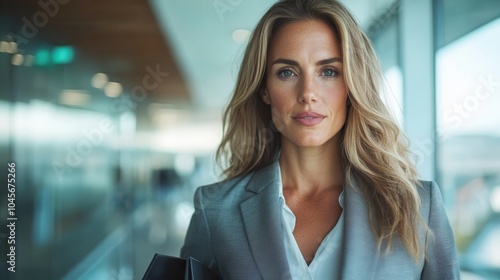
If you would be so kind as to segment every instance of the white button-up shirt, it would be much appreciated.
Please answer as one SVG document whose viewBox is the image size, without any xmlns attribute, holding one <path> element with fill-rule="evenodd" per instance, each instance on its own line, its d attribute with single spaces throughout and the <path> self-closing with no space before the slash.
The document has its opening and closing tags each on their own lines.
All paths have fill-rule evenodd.
<svg viewBox="0 0 500 280">
<path fill-rule="evenodd" d="M 318 248 L 312 261 L 308 266 L 303 256 L 293 235 L 293 231 L 295 227 L 296 220 L 295 216 L 291 210 L 287 205 L 283 193 L 283 186 L 281 180 L 281 172 L 279 186 L 280 184 L 279 196 L 282 207 L 282 211 L 283 237 L 287 259 L 293 279 L 302 280 L 313 280 L 336 279 L 340 279 L 340 274 L 343 238 L 344 217 L 343 210 L 336 225 L 325 237 Z M 339 197 L 340 206 L 343 208 L 343 191 Z"/>
</svg>

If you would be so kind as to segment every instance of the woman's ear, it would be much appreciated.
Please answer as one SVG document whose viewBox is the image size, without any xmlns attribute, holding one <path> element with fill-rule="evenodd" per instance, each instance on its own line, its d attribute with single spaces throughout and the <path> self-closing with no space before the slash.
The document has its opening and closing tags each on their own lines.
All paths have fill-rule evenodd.
<svg viewBox="0 0 500 280">
<path fill-rule="evenodd" d="M 268 105 L 272 104 L 271 103 L 270 97 L 268 92 L 266 88 L 265 87 L 262 91 L 261 95 L 263 102 L 267 104 Z"/>
</svg>

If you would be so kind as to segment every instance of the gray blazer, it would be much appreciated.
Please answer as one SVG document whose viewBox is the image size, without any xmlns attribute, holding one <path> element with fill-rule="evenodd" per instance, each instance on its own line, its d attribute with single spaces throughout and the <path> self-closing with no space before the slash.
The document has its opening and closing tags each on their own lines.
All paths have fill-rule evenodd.
<svg viewBox="0 0 500 280">
<path fill-rule="evenodd" d="M 278 167 L 278 161 L 258 171 L 223 182 L 201 187 L 196 190 L 194 197 L 195 212 L 192 217 L 184 245 L 181 250 L 181 258 L 192 256 L 208 266 L 216 272 L 224 279 L 291 279 L 284 246 L 281 219 L 282 208 L 279 202 Z M 421 199 L 420 214 L 434 234 L 433 238 L 427 235 L 421 234 L 421 239 L 427 246 L 425 261 L 417 263 L 411 258 L 400 240 L 396 239 L 392 251 L 387 254 L 378 251 L 376 242 L 369 223 L 366 203 L 359 191 L 359 186 L 353 184 L 344 189 L 344 211 L 345 216 L 344 241 L 342 256 L 342 279 L 364 280 L 369 279 L 459 279 L 459 270 L 453 234 L 446 215 L 439 189 L 434 182 L 423 182 L 423 188 L 418 188 Z"/>
</svg>

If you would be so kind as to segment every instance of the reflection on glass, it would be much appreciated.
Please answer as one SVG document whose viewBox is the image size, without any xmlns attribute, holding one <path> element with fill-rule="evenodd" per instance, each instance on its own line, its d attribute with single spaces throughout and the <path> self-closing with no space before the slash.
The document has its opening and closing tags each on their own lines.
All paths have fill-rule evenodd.
<svg viewBox="0 0 500 280">
<path fill-rule="evenodd" d="M 498 66 L 500 61 L 500 18 L 439 49 L 436 55 L 437 117 L 437 142 L 439 149 L 438 165 L 445 199 L 460 255 L 461 266 L 464 271 L 470 271 L 487 279 L 499 279 L 500 273 L 500 217 L 499 213 L 500 163 L 500 70 Z"/>
</svg>

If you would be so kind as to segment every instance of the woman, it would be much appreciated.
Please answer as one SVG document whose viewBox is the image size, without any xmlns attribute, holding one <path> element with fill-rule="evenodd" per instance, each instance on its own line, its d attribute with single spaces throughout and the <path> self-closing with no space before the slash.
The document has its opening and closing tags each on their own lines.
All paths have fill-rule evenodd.
<svg viewBox="0 0 500 280">
<path fill-rule="evenodd" d="M 378 60 L 368 39 L 349 13 L 340 3 L 332 0 L 284 0 L 273 5 L 259 22 L 248 44 L 233 96 L 224 114 L 225 135 L 218 150 L 218 160 L 228 162 L 225 181 L 200 188 L 195 192 L 195 210 L 180 257 L 192 256 L 216 271 L 223 279 L 458 279 L 459 274 L 453 236 L 441 199 L 438 187 L 432 182 L 420 182 L 409 158 L 408 147 L 401 132 L 379 97 L 381 77 Z"/>
</svg>

